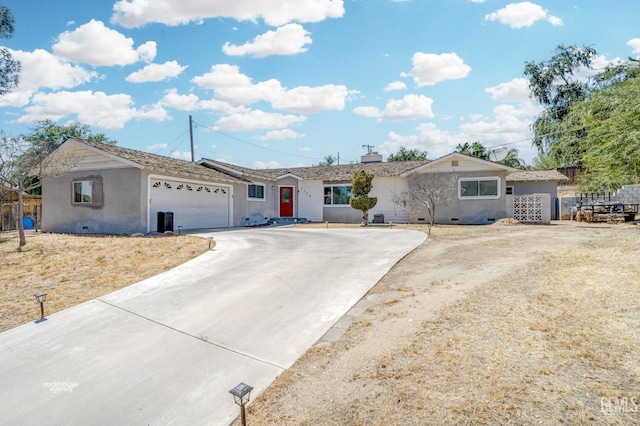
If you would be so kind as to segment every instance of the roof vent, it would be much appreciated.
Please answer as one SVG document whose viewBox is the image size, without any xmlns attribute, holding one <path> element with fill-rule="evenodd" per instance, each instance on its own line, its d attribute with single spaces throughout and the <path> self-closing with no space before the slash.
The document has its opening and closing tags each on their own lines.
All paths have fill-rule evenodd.
<svg viewBox="0 0 640 426">
<path fill-rule="evenodd" d="M 383 157 L 379 154 L 376 152 L 372 152 L 374 153 L 363 155 L 361 157 L 361 163 L 375 163 L 382 162 Z"/>
</svg>

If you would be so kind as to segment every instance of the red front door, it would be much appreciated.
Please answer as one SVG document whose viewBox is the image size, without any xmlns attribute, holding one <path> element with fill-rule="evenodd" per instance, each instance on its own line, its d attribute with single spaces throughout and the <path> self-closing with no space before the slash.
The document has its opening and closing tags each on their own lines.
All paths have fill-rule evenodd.
<svg viewBox="0 0 640 426">
<path fill-rule="evenodd" d="M 294 210 L 293 207 L 293 200 L 294 188 L 290 186 L 279 186 L 280 211 L 279 217 L 293 217 Z"/>
</svg>

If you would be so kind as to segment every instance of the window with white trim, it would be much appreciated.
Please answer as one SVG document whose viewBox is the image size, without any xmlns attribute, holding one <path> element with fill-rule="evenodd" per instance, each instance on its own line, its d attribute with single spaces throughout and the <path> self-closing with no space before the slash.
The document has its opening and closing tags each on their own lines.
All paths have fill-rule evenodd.
<svg viewBox="0 0 640 426">
<path fill-rule="evenodd" d="M 352 195 L 352 185 L 342 185 L 340 186 L 324 186 L 324 205 L 349 205 L 349 202 Z"/>
<path fill-rule="evenodd" d="M 460 178 L 458 182 L 458 195 L 459 199 L 500 199 L 500 177 L 480 177 L 478 178 Z"/>
<path fill-rule="evenodd" d="M 81 204 L 91 204 L 93 200 L 93 181 L 73 181 L 73 202 Z"/>
<path fill-rule="evenodd" d="M 259 184 L 248 184 L 247 187 L 247 195 L 248 199 L 253 199 L 264 200 L 265 198 L 265 185 Z"/>
</svg>

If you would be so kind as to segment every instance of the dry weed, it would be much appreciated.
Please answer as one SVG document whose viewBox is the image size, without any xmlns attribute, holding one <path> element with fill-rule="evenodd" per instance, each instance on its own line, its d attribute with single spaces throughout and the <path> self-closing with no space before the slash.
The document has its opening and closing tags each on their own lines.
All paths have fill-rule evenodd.
<svg viewBox="0 0 640 426">
<path fill-rule="evenodd" d="M 50 314 L 100 296 L 142 280 L 174 267 L 205 252 L 208 248 L 207 239 L 185 236 L 150 238 L 140 238 L 47 234 L 27 232 L 27 245 L 17 253 L 18 242 L 16 233 L 5 233 L 0 236 L 0 254 L 3 259 L 0 265 L 0 287 L 2 294 L 0 301 L 0 332 L 32 320 L 39 316 L 39 307 L 32 295 L 40 291 L 47 291 L 46 313 Z"/>
</svg>

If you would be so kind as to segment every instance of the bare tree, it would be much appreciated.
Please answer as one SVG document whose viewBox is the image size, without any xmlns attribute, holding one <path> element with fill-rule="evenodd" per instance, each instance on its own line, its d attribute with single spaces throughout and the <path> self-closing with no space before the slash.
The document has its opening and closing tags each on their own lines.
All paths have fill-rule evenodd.
<svg viewBox="0 0 640 426">
<path fill-rule="evenodd" d="M 408 177 L 409 190 L 398 194 L 394 194 L 393 199 L 394 203 L 402 207 L 411 214 L 422 214 L 426 211 L 429 218 L 428 235 L 430 235 L 431 229 L 434 223 L 436 215 L 436 208 L 447 206 L 450 201 L 454 199 L 456 193 L 458 177 L 454 174 L 444 173 L 431 173 L 421 174 L 413 173 Z"/>
<path fill-rule="evenodd" d="M 18 252 L 26 243 L 23 220 L 23 194 L 41 186 L 42 179 L 53 178 L 62 175 L 75 166 L 81 158 L 75 154 L 52 153 L 43 144 L 32 144 L 21 138 L 11 138 L 1 133 L 0 138 L 0 183 L 7 190 L 17 193 L 18 204 L 17 221 L 19 237 Z"/>
</svg>

